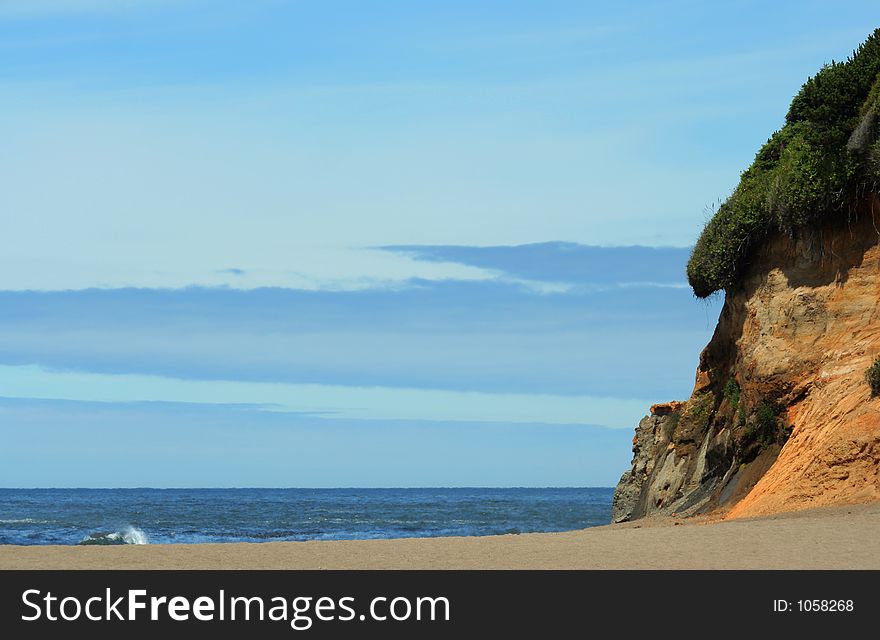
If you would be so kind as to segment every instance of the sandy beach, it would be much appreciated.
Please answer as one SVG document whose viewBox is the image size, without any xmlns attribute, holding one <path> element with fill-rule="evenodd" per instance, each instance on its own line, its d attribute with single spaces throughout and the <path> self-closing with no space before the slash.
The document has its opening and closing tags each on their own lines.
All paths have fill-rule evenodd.
<svg viewBox="0 0 880 640">
<path fill-rule="evenodd" d="M 174 545 L 78 546 L 0 546 L 0 569 L 560 569 L 880 569 L 880 503 L 800 511 L 761 518 L 724 521 L 661 519 L 597 527 L 574 532 L 494 536 L 350 541 L 329 541 Z"/>
</svg>

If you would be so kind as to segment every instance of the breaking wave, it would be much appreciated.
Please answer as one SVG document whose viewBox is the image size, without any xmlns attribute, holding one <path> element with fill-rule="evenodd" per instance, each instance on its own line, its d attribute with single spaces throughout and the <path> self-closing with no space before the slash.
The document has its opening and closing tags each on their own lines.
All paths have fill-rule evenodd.
<svg viewBox="0 0 880 640">
<path fill-rule="evenodd" d="M 122 531 L 108 532 L 96 532 L 89 535 L 77 544 L 82 545 L 126 545 L 128 544 L 141 545 L 149 544 L 147 535 L 141 530 L 137 528 L 129 526 Z"/>
</svg>

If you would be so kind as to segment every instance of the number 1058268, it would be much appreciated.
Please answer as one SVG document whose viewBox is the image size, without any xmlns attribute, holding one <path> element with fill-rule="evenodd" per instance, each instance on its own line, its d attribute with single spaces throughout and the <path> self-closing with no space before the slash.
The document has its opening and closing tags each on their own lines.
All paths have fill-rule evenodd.
<svg viewBox="0 0 880 640">
<path fill-rule="evenodd" d="M 793 612 L 810 613 L 817 612 L 819 613 L 850 612 L 854 611 L 854 601 L 850 599 L 803 599 L 792 602 L 785 600 L 775 600 L 773 604 L 773 612 Z"/>
</svg>

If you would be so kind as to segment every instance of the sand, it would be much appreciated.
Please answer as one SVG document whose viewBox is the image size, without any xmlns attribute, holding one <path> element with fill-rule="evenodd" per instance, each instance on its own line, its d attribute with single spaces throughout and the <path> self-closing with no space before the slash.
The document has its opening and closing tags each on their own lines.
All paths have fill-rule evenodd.
<svg viewBox="0 0 880 640">
<path fill-rule="evenodd" d="M 880 503 L 811 510 L 759 518 L 722 521 L 665 519 L 647 520 L 563 533 L 357 541 L 328 541 L 100 547 L 50 546 L 0 546 L 0 569 L 880 569 Z"/>
</svg>

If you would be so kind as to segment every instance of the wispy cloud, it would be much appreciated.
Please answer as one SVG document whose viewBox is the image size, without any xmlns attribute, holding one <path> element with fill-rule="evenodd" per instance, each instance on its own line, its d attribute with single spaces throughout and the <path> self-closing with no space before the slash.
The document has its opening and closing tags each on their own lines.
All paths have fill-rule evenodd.
<svg viewBox="0 0 880 640">
<path fill-rule="evenodd" d="M 674 398 L 690 392 L 696 353 L 707 343 L 720 306 L 697 303 L 687 288 L 613 287 L 602 291 L 576 290 L 540 296 L 516 283 L 497 280 L 469 281 L 419 281 L 403 288 L 348 291 L 310 291 L 279 289 L 190 288 L 171 290 L 120 289 L 55 292 L 0 292 L 0 364 L 27 364 L 110 373 L 140 373 L 182 378 L 337 384 L 353 386 L 411 386 L 440 389 L 527 393 L 580 394 Z"/>
<path fill-rule="evenodd" d="M 514 246 L 399 245 L 366 248 L 324 247 L 300 247 L 261 263 L 255 254 L 253 264 L 213 269 L 191 259 L 167 269 L 147 262 L 125 262 L 110 271 L 103 262 L 84 255 L 36 258 L 0 256 L 0 290 L 73 290 L 97 287 L 106 289 L 136 287 L 146 288 L 223 287 L 250 289 L 272 287 L 313 291 L 358 291 L 372 289 L 393 289 L 431 282 L 458 281 L 468 282 L 491 281 L 514 283 L 536 293 L 562 293 L 577 288 L 597 289 L 622 286 L 685 286 L 684 268 L 690 249 L 673 247 L 598 247 L 566 242 L 548 242 Z"/>
<path fill-rule="evenodd" d="M 599 247 L 566 242 L 547 242 L 512 246 L 403 245 L 380 247 L 385 250 L 409 256 L 419 261 L 460 263 L 468 266 L 497 271 L 508 279 L 521 279 L 525 282 L 539 282 L 572 285 L 609 285 L 672 286 L 685 284 L 685 265 L 690 253 L 690 248 L 633 246 L 629 247 Z"/>
<path fill-rule="evenodd" d="M 105 260 L 84 254 L 31 257 L 25 256 L 0 256 L 0 291 L 73 290 L 92 288 L 114 289 L 133 287 L 162 289 L 192 287 L 230 287 L 238 289 L 254 289 L 271 287 L 312 291 L 355 291 L 373 289 L 394 289 L 420 282 L 453 280 L 462 281 L 491 280 L 497 278 L 496 272 L 452 261 L 420 261 L 406 255 L 378 250 L 340 247 L 292 247 L 285 252 L 273 251 L 267 242 L 266 255 L 260 256 L 255 252 L 247 256 L 251 261 L 246 265 L 230 268 L 211 269 L 191 256 L 179 255 L 176 264 L 166 266 L 151 259 L 127 260 L 122 257 L 123 245 L 106 251 L 115 255 L 116 268 L 108 269 Z M 216 259 L 222 258 L 218 251 Z"/>
<path fill-rule="evenodd" d="M 7 397 L 20 398 L 101 402 L 141 402 L 212 403 L 260 405 L 266 410 L 321 414 L 328 418 L 383 420 L 428 420 L 501 422 L 510 424 L 542 422 L 554 424 L 582 423 L 629 429 L 644 413 L 648 400 L 539 394 L 498 394 L 403 388 L 368 387 L 347 387 L 332 385 L 186 380 L 138 375 L 112 375 L 48 370 L 31 366 L 12 367 L 0 365 L 0 387 Z"/>
</svg>

